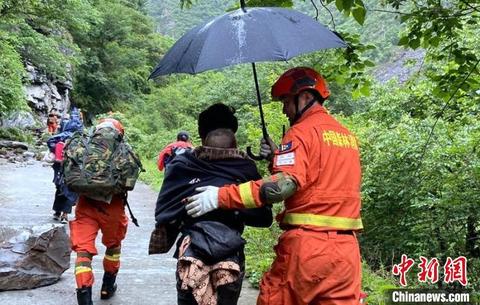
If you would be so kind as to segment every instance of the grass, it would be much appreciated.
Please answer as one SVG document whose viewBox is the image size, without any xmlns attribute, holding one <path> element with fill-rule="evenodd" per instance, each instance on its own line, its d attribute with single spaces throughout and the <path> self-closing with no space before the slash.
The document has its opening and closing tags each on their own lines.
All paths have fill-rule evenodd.
<svg viewBox="0 0 480 305">
<path fill-rule="evenodd" d="M 395 285 L 395 281 L 391 275 L 387 270 L 383 269 L 377 271 L 373 271 L 364 261 L 362 267 L 362 291 L 366 292 L 368 296 L 367 301 L 368 304 L 382 305 L 386 305 L 385 294 L 386 290 L 397 288 L 399 287 Z"/>
<path fill-rule="evenodd" d="M 148 184 L 152 187 L 153 190 L 158 191 L 160 190 L 161 185 L 163 181 L 164 174 L 158 170 L 156 163 L 156 160 L 147 159 L 143 159 L 145 160 L 142 160 L 142 164 L 145 171 L 141 173 L 140 178 L 142 181 Z"/>
<path fill-rule="evenodd" d="M 257 287 L 264 272 L 268 270 L 275 257 L 273 250 L 274 245 L 276 244 L 281 231 L 277 224 L 275 222 L 269 229 L 261 228 L 246 227 L 243 236 L 247 241 L 245 248 L 246 264 L 246 275 L 250 283 L 255 287 Z"/>
<path fill-rule="evenodd" d="M 33 136 L 31 132 L 16 128 L 0 128 L 0 139 L 30 143 L 30 144 L 33 143 Z"/>
</svg>

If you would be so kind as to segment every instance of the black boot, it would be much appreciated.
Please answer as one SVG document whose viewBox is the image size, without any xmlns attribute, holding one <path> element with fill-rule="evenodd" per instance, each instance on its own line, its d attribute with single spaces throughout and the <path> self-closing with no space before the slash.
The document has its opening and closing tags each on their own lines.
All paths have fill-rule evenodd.
<svg viewBox="0 0 480 305">
<path fill-rule="evenodd" d="M 93 305 L 92 298 L 92 287 L 85 287 L 77 289 L 77 297 L 78 305 Z"/>
<path fill-rule="evenodd" d="M 115 283 L 116 278 L 116 274 L 108 273 L 110 272 L 105 272 L 103 277 L 103 281 L 101 289 L 101 299 L 110 299 L 114 294 L 117 288 L 117 286 Z"/>
</svg>

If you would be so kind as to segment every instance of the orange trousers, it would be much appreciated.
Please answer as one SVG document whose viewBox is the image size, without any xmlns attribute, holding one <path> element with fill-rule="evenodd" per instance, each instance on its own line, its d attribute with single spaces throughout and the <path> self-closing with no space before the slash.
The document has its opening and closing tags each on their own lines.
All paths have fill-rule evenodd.
<svg viewBox="0 0 480 305">
<path fill-rule="evenodd" d="M 278 244 L 275 246 L 276 258 L 269 271 L 265 273 L 260 284 L 260 292 L 256 305 L 358 305 L 360 300 L 361 274 L 361 262 L 358 243 L 355 236 L 339 234 L 335 231 L 323 232 L 297 228 L 286 231 L 280 236 Z"/>
<path fill-rule="evenodd" d="M 100 229 L 102 233 L 102 242 L 106 247 L 103 263 L 104 271 L 117 275 L 120 265 L 121 242 L 125 237 L 128 223 L 128 219 L 125 214 L 123 197 L 118 196 L 114 196 L 110 204 L 89 199 L 83 196 L 80 196 L 75 212 L 75 219 L 70 222 L 70 236 L 72 248 L 77 254 L 75 269 L 75 275 L 78 288 L 93 286 L 94 278 L 91 265 L 93 256 L 98 253 L 95 244 L 95 240 Z"/>
</svg>

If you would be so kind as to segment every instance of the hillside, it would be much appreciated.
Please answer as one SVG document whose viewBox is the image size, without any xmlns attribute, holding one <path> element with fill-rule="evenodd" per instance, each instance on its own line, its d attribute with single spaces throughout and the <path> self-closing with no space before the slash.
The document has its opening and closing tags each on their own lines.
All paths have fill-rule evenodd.
<svg viewBox="0 0 480 305">
<path fill-rule="evenodd" d="M 408 273 L 409 288 L 450 288 L 480 291 L 480 149 L 480 71 L 480 5 L 475 1 L 458 0 L 438 1 L 389 0 L 380 1 L 342 0 L 325 0 L 333 16 L 334 24 L 327 10 L 318 5 L 320 21 L 342 34 L 350 48 L 322 51 L 297 57 L 286 62 L 262 63 L 257 66 L 268 131 L 275 142 L 280 143 L 283 127 L 288 128 L 290 123 L 282 113 L 282 104 L 271 100 L 270 88 L 281 73 L 294 66 L 308 66 L 320 71 L 327 81 L 331 94 L 325 103 L 327 110 L 358 137 L 362 166 L 362 215 L 364 230 L 359 237 L 364 265 L 363 288 L 369 293 L 369 304 L 382 304 L 385 290 L 399 285 L 398 278 L 390 271 L 405 255 L 419 263 L 421 258 L 438 259 L 442 267 L 452 259 L 464 257 L 468 260 L 468 286 L 448 281 L 445 269 L 440 269 L 439 281 L 418 281 L 418 264 Z M 193 144 L 200 145 L 197 129 L 198 114 L 211 104 L 219 102 L 234 106 L 239 122 L 237 141 L 241 149 L 251 146 L 257 151 L 261 130 L 251 67 L 247 64 L 193 75 L 175 74 L 148 80 L 148 75 L 173 43 L 189 28 L 223 12 L 236 2 L 198 0 L 187 10 L 180 10 L 180 0 L 47 0 L 2 0 L 0 6 L 0 138 L 34 142 L 31 134 L 36 132 L 44 142 L 50 136 L 45 129 L 46 115 L 57 106 L 64 115 L 73 105 L 82 108 L 87 125 L 93 125 L 100 116 L 114 116 L 125 125 L 126 138 L 141 157 L 146 169 L 141 178 L 159 190 L 163 177 L 155 165 L 157 153 L 175 138 L 179 130 L 190 132 Z M 257 230 L 248 229 L 244 235 L 247 240 L 247 271 L 250 280 L 255 284 L 274 259 L 273 247 L 281 231 L 276 225 L 268 229 Z M 253 2 L 294 7 L 314 17 L 317 13 L 309 1 L 266 0 L 249 0 Z M 269 175 L 267 161 L 256 163 L 262 175 Z M 274 211 L 279 212 L 283 204 L 277 204 Z M 0 157 L 6 153 L 0 148 Z"/>
<path fill-rule="evenodd" d="M 222 0 L 203 0 L 196 3 L 192 9 L 182 9 L 179 0 L 148 0 L 146 7 L 148 12 L 154 19 L 156 23 L 156 28 L 159 33 L 170 36 L 177 39 L 188 30 L 201 23 L 211 18 L 222 14 L 236 2 L 231 0 L 226 1 Z"/>
<path fill-rule="evenodd" d="M 401 29 L 400 20 L 396 18 L 392 18 L 391 14 L 375 11 L 381 7 L 378 1 L 373 0 L 365 1 L 367 9 L 367 17 L 364 25 L 362 26 L 355 22 L 352 18 L 348 18 L 339 13 L 334 4 L 328 5 L 328 10 L 317 5 L 319 21 L 333 29 L 344 30 L 352 34 L 356 34 L 360 35 L 360 40 L 369 44 L 375 45 L 377 49 L 368 55 L 375 62 L 381 62 L 388 61 L 394 50 L 394 46 L 398 40 L 398 36 Z M 204 0 L 195 1 L 191 8 L 181 8 L 180 0 L 148 0 L 146 7 L 148 13 L 154 18 L 157 31 L 162 34 L 177 39 L 187 31 L 195 26 L 224 13 L 235 5 L 238 5 L 238 1 Z M 315 8 L 310 1 L 294 0 L 294 9 L 298 10 L 313 17 L 317 16 Z M 331 12 L 333 16 L 333 23 L 330 13 Z"/>
</svg>

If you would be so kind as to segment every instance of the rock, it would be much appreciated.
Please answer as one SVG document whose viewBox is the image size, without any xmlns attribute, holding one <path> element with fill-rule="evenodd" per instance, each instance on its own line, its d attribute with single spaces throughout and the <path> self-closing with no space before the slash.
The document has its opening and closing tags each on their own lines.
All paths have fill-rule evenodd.
<svg viewBox="0 0 480 305">
<path fill-rule="evenodd" d="M 31 113 L 24 111 L 17 111 L 12 113 L 5 118 L 0 119 L 0 125 L 1 127 L 10 128 L 21 128 L 19 129 L 33 128 L 39 125 L 40 124 L 34 117 Z"/>
<path fill-rule="evenodd" d="M 45 127 L 48 113 L 53 109 L 56 109 L 61 115 L 70 109 L 70 104 L 69 93 L 73 87 L 72 83 L 71 70 L 70 66 L 67 67 L 68 74 L 65 79 L 56 79 L 51 76 L 48 76 L 31 64 L 28 61 L 25 68 L 27 72 L 30 82 L 24 85 L 27 100 L 29 105 L 35 113 L 40 116 L 40 120 Z"/>
<path fill-rule="evenodd" d="M 31 63 L 27 62 L 26 65 L 25 69 L 26 69 L 28 77 L 31 83 L 38 83 L 47 82 L 47 76 L 36 69 Z"/>
<path fill-rule="evenodd" d="M 403 50 L 399 52 L 394 56 L 391 57 L 390 61 L 379 66 L 375 69 L 373 74 L 378 81 L 382 83 L 386 83 L 393 78 L 396 78 L 399 83 L 403 83 L 407 81 L 420 67 L 424 57 L 426 53 L 424 49 L 418 49 L 416 50 Z"/>
<path fill-rule="evenodd" d="M 5 290 L 31 289 L 52 284 L 58 281 L 63 272 L 69 268 L 70 262 L 70 249 L 69 238 L 63 225 L 59 225 L 47 224 L 49 225 L 36 226 L 29 228 L 15 228 L 0 226 L 0 291 Z"/>
<path fill-rule="evenodd" d="M 37 100 L 41 100 L 44 99 L 47 94 L 48 86 L 44 84 L 40 85 L 42 86 L 27 86 L 26 88 L 27 96 L 27 100 L 31 102 L 35 102 L 36 98 Z"/>
<path fill-rule="evenodd" d="M 26 151 L 27 152 L 23 152 L 23 157 L 28 158 L 34 158 L 36 154 L 34 152 Z"/>
<path fill-rule="evenodd" d="M 23 155 L 23 154 L 25 151 L 25 149 L 23 148 L 18 147 L 14 149 L 15 154 L 19 155 Z"/>
<path fill-rule="evenodd" d="M 22 142 L 6 140 L 0 140 L 0 148 L 4 148 L 3 147 L 15 149 L 28 150 L 28 144 Z M 22 151 L 21 151 L 22 153 L 24 152 Z"/>
</svg>

